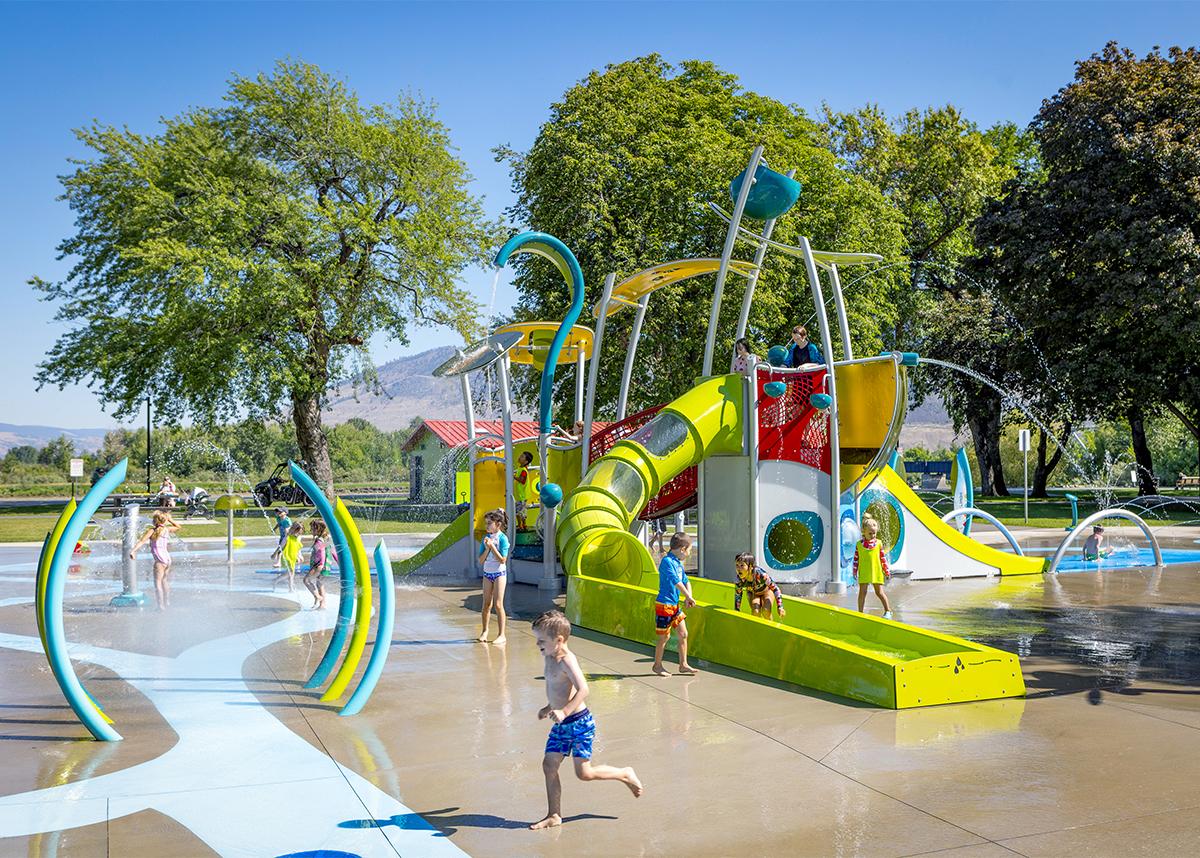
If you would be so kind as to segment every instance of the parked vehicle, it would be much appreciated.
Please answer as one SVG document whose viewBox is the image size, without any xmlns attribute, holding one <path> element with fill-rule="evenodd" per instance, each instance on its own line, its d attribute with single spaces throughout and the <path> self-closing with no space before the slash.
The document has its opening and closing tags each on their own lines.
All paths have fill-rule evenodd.
<svg viewBox="0 0 1200 858">
<path fill-rule="evenodd" d="M 292 482 L 283 477 L 288 468 L 288 463 L 284 462 L 277 465 L 270 477 L 258 483 L 253 490 L 257 503 L 264 508 L 277 504 L 306 505 L 310 504 L 309 498 L 303 490 Z M 304 463 L 299 464 L 304 468 Z"/>
</svg>

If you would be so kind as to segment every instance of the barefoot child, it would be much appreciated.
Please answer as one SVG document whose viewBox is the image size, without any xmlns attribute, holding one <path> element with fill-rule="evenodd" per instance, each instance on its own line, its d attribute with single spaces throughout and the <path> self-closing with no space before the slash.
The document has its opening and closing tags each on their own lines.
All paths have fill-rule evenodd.
<svg viewBox="0 0 1200 858">
<path fill-rule="evenodd" d="M 691 594 L 690 583 L 684 569 L 683 562 L 690 552 L 692 541 L 690 536 L 683 532 L 677 532 L 671 537 L 670 550 L 663 556 L 659 566 L 659 589 L 655 605 L 655 617 L 657 637 L 655 655 L 652 671 L 659 676 L 666 676 L 667 672 L 663 665 L 663 656 L 671 631 L 675 630 L 677 635 L 680 673 L 689 675 L 697 672 L 687 661 L 687 630 L 685 622 L 685 615 L 679 606 L 679 597 L 682 592 L 687 607 L 692 607 L 696 604 Z"/>
<path fill-rule="evenodd" d="M 495 644 L 504 644 L 506 640 L 506 614 L 504 606 L 504 596 L 506 581 L 506 564 L 509 551 L 509 542 L 505 532 L 508 523 L 505 511 L 501 509 L 493 509 L 484 514 L 486 532 L 480 544 L 479 558 L 483 567 L 483 594 L 482 629 L 476 641 L 486 643 L 491 612 L 494 605 L 498 621 L 498 635 L 494 641 Z"/>
<path fill-rule="evenodd" d="M 279 507 L 274 510 L 276 519 L 274 527 L 278 532 L 278 543 L 271 556 L 273 562 L 274 568 L 280 568 L 281 564 L 281 557 L 284 546 L 286 545 L 287 535 L 292 525 L 287 509 L 283 507 Z"/>
<path fill-rule="evenodd" d="M 522 531 L 527 530 L 527 513 L 531 482 L 529 467 L 533 460 L 532 454 L 528 451 L 523 451 L 518 458 L 518 467 L 514 476 L 515 511 L 517 521 L 517 530 Z"/>
<path fill-rule="evenodd" d="M 170 605 L 170 590 L 168 578 L 172 562 L 168 547 L 168 534 L 177 532 L 181 526 L 173 520 L 169 513 L 158 511 L 153 514 L 151 527 L 143 534 L 130 553 L 130 558 L 134 559 L 140 547 L 149 541 L 154 562 L 154 576 L 157 607 L 159 611 L 165 610 Z"/>
<path fill-rule="evenodd" d="M 748 553 L 741 553 L 735 557 L 735 570 L 736 574 L 734 608 L 736 612 L 740 611 L 743 589 L 750 590 L 750 606 L 752 614 L 767 620 L 771 620 L 771 597 L 773 596 L 777 612 L 780 618 L 786 615 L 782 600 L 782 594 L 778 586 L 768 574 L 756 565 L 755 555 Z"/>
<path fill-rule="evenodd" d="M 272 590 L 280 582 L 286 578 L 289 593 L 295 592 L 294 581 L 296 567 L 298 563 L 302 545 L 301 538 L 303 531 L 303 525 L 295 522 L 287 531 L 287 537 L 281 552 L 281 558 L 283 562 L 285 571 L 275 578 L 272 583 Z"/>
<path fill-rule="evenodd" d="M 564 757 L 572 756 L 577 778 L 582 781 L 603 780 L 617 780 L 625 784 L 637 799 L 644 789 L 633 768 L 591 764 L 595 727 L 594 719 L 586 706 L 589 688 L 575 655 L 569 650 L 567 642 L 571 632 L 570 622 L 561 612 L 555 610 L 542 613 L 532 624 L 538 647 L 545 659 L 544 671 L 548 703 L 538 711 L 538 720 L 548 718 L 553 722 L 545 748 L 543 766 L 548 798 L 548 812 L 544 818 L 529 827 L 536 830 L 561 825 L 561 786 L 559 770 Z"/>
<path fill-rule="evenodd" d="M 325 539 L 326 529 L 324 522 L 314 520 L 310 525 L 313 541 L 309 557 L 309 568 L 304 577 L 304 584 L 314 598 L 312 609 L 323 609 L 325 605 L 325 594 L 322 576 L 325 572 L 326 560 L 326 543 Z"/>
<path fill-rule="evenodd" d="M 884 607 L 884 618 L 891 618 L 891 606 L 883 587 L 884 581 L 890 576 L 886 552 L 881 541 L 877 539 L 878 524 L 872 517 L 864 516 L 862 523 L 863 539 L 857 544 L 853 564 L 853 572 L 859 584 L 858 607 L 859 612 L 864 611 L 868 585 L 873 586 L 876 595 Z"/>
<path fill-rule="evenodd" d="M 1105 539 L 1103 526 L 1095 525 L 1092 533 L 1085 541 L 1083 548 L 1083 553 L 1085 561 L 1094 562 L 1109 556 L 1111 549 L 1104 547 L 1103 543 Z"/>
</svg>

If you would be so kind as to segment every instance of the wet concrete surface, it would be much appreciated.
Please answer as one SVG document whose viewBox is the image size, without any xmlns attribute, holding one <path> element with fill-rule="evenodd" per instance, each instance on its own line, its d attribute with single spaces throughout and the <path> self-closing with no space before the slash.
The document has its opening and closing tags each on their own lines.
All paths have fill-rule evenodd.
<svg viewBox="0 0 1200 858">
<path fill-rule="evenodd" d="M 545 700 L 542 667 L 527 621 L 555 601 L 531 587 L 510 586 L 510 641 L 504 646 L 477 644 L 479 588 L 437 581 L 401 583 L 389 662 L 375 696 L 360 715 L 347 719 L 300 684 L 323 654 L 327 630 L 307 631 L 269 641 L 242 662 L 239 677 L 197 674 L 178 680 L 179 695 L 216 694 L 220 680 L 237 678 L 247 690 L 229 698 L 226 720 L 210 725 L 213 742 L 237 726 L 237 713 L 264 709 L 281 729 L 372 787 L 350 789 L 342 778 L 277 785 L 278 802 L 246 807 L 233 786 L 212 789 L 228 826 L 246 813 L 267 827 L 296 801 L 329 829 L 328 849 L 343 835 L 366 834 L 351 855 L 429 854 L 399 847 L 396 837 L 431 824 L 445 844 L 475 855 L 1046 855 L 1186 855 L 1200 852 L 1200 565 L 1028 578 L 889 583 L 896 618 L 1015 651 L 1021 656 L 1028 697 L 897 712 L 879 709 L 709 664 L 698 677 L 652 675 L 650 649 L 580 629 L 571 641 L 591 684 L 590 706 L 597 720 L 596 762 L 635 766 L 647 789 L 636 801 L 620 783 L 581 783 L 563 766 L 564 825 L 548 832 L 525 829 L 546 807 L 541 761 L 548 723 L 535 718 Z M 168 752 L 177 737 L 148 699 L 110 672 L 79 664 L 84 684 L 101 698 L 127 738 L 117 745 L 94 744 L 74 722 L 39 654 L 1 647 L 0 798 L 134 766 Z M 68 592 L 71 638 L 175 655 L 207 636 L 242 634 L 303 612 L 239 566 L 232 589 L 221 589 L 225 567 L 200 565 L 194 589 L 178 590 L 175 611 L 162 617 L 85 609 L 104 597 L 85 595 L 89 582 L 74 582 Z M 117 811 L 109 823 L 0 838 L 0 855 L 45 855 L 52 837 L 59 855 L 211 855 L 213 847 L 167 813 Z M 30 634 L 25 607 L 0 608 L 0 633 Z M 22 571 L 0 569 L 0 599 L 20 597 Z M 352 792 L 358 813 L 332 801 L 333 791 Z M 392 800 L 402 800 L 407 813 L 384 809 Z M 829 599 L 851 607 L 854 593 Z"/>
</svg>

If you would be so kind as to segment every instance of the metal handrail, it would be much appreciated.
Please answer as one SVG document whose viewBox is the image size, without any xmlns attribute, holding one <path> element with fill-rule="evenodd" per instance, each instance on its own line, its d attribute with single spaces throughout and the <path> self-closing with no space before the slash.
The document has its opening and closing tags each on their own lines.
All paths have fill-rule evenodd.
<svg viewBox="0 0 1200 858">
<path fill-rule="evenodd" d="M 1161 549 L 1157 539 L 1153 532 L 1142 518 L 1133 513 L 1123 509 L 1110 508 L 1090 515 L 1077 525 L 1064 539 L 1056 551 L 1046 571 L 1047 575 L 1056 573 L 1057 567 L 1070 544 L 1084 529 L 1093 523 L 1108 518 L 1121 518 L 1136 523 L 1150 542 L 1152 547 L 1156 566 L 1160 567 L 1164 565 Z"/>
<path fill-rule="evenodd" d="M 995 526 L 1005 537 L 1014 551 L 1019 556 L 1024 556 L 1023 550 L 1010 531 L 992 514 L 984 510 L 974 507 L 960 507 L 952 510 L 940 517 L 943 523 L 949 523 L 951 519 L 961 516 L 983 518 Z"/>
</svg>

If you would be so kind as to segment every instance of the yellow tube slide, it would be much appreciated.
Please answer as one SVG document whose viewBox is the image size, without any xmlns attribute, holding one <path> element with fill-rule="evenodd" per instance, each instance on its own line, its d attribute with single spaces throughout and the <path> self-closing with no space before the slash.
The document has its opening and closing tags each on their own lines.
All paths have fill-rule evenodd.
<svg viewBox="0 0 1200 858">
<path fill-rule="evenodd" d="M 648 551 L 628 529 L 635 516 L 668 480 L 710 455 L 743 453 L 744 433 L 744 392 L 742 376 L 734 374 L 706 379 L 662 409 L 652 420 L 592 465 L 576 490 L 564 502 L 557 526 L 557 543 L 564 571 L 570 576 L 585 570 L 593 578 L 638 583 L 643 573 L 655 569 Z"/>
</svg>

